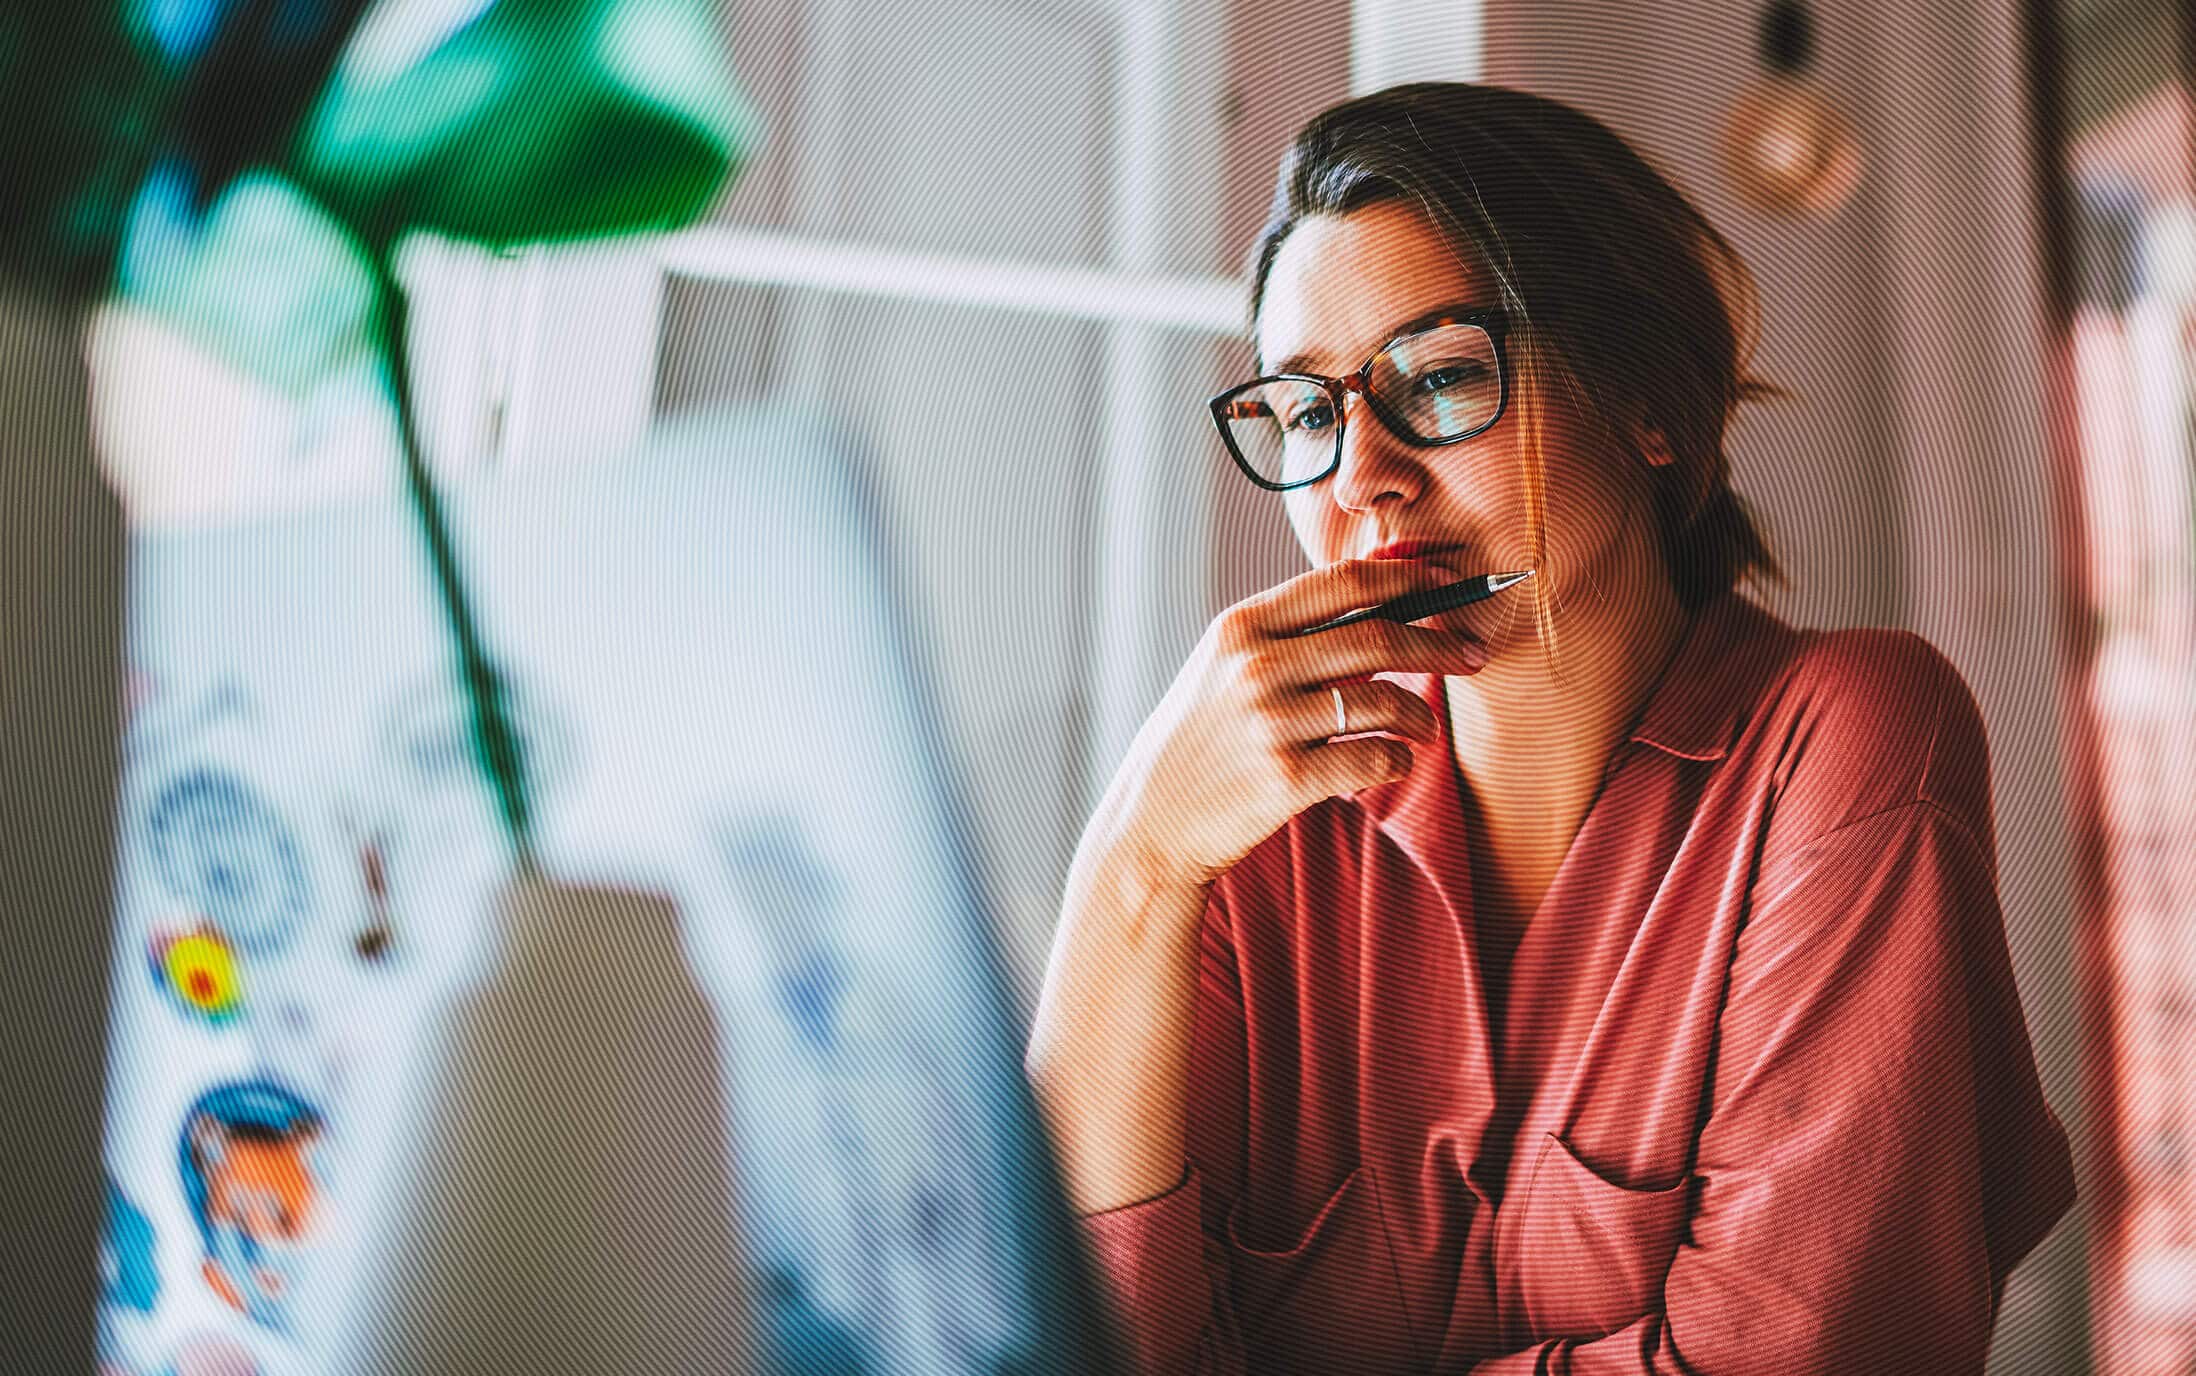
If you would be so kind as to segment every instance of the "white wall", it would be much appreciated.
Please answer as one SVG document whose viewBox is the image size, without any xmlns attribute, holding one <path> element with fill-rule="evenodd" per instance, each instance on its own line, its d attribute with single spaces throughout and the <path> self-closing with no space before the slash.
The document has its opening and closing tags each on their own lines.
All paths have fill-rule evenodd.
<svg viewBox="0 0 2196 1376">
<path fill-rule="evenodd" d="M 1033 999 L 1069 856 L 1099 772 L 1109 773 L 1138 697 L 1154 701 L 1201 626 L 1202 580 L 1170 576 L 1172 566 L 1203 569 L 1205 452 L 1196 402 L 1209 392 L 1205 342 L 1176 332 L 1020 311 L 883 300 L 871 295 L 672 282 L 667 297 L 660 403 L 668 409 L 755 398 L 821 406 L 850 422 L 879 466 L 947 716 L 969 777 L 972 828 L 1002 912 L 1010 969 Z M 762 110 L 767 143 L 724 207 L 724 218 L 845 243 L 950 254 L 989 262 L 1180 274 L 1210 270 L 1224 98 L 1218 2 L 961 0 L 908 9 L 850 0 L 733 0 L 731 30 L 743 82 Z"/>
</svg>

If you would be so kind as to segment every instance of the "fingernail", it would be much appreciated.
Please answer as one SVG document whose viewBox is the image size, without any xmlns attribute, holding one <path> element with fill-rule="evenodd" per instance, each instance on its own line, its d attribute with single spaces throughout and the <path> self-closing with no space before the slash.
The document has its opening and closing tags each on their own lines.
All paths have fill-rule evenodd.
<svg viewBox="0 0 2196 1376">
<path fill-rule="evenodd" d="M 1462 657 L 1469 666 L 1475 670 L 1484 667 L 1489 657 L 1488 649 L 1482 642 L 1470 641 L 1463 647 Z"/>
</svg>

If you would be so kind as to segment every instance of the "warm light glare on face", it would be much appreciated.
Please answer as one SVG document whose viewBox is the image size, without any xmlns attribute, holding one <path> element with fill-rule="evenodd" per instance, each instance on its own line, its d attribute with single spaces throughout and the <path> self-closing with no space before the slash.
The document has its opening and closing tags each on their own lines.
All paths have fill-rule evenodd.
<svg viewBox="0 0 2196 1376">
<path fill-rule="evenodd" d="M 1402 539 L 1455 548 L 1460 574 L 1538 568 L 1536 602 L 1596 579 L 1620 586 L 1661 569 L 1646 513 L 1646 472 L 1635 456 L 1608 441 L 1606 425 L 1572 406 L 1553 406 L 1528 359 L 1530 344 L 1510 348 L 1515 375 L 1503 419 L 1480 435 L 1452 445 L 1421 449 L 1399 439 L 1354 395 L 1344 410 L 1340 465 L 1324 480 L 1283 494 L 1290 523 L 1308 559 L 1317 564 L 1361 556 Z M 1492 303 L 1499 296 L 1492 278 L 1465 263 L 1431 223 L 1399 204 L 1376 204 L 1344 217 L 1311 217 L 1284 241 L 1269 275 L 1257 333 L 1260 358 L 1305 357 L 1316 370 L 1350 368 L 1390 337 L 1397 324 L 1445 303 Z M 1497 601 L 1448 614 L 1481 635 L 1532 634 L 1513 602 Z M 1436 369 L 1433 376 L 1470 402 L 1477 372 Z M 1435 358 L 1473 360 L 1450 337 L 1437 335 Z M 1416 414 L 1435 416 L 1443 402 L 1433 397 Z M 1313 419 L 1323 425 L 1329 416 L 1314 401 Z"/>
</svg>

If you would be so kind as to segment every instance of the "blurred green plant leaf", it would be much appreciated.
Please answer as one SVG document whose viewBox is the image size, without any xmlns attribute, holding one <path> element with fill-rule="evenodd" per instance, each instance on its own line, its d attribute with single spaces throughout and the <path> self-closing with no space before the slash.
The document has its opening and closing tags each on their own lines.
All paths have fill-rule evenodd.
<svg viewBox="0 0 2196 1376">
<path fill-rule="evenodd" d="M 231 365 L 298 398 L 369 348 L 376 289 L 371 266 L 350 230 L 293 183 L 270 171 L 254 170 L 230 183 L 201 217 L 190 212 L 182 174 L 164 168 L 149 180 L 133 211 L 119 279 L 122 297 L 155 313 L 200 346 Z"/>
<path fill-rule="evenodd" d="M 347 60 L 302 125 L 289 167 L 300 182 L 374 244 L 418 228 L 493 246 L 590 238 L 679 225 L 699 215 L 742 163 L 753 137 L 753 121 L 737 92 L 712 11 L 697 0 L 500 0 L 419 60 L 389 72 Z"/>
</svg>

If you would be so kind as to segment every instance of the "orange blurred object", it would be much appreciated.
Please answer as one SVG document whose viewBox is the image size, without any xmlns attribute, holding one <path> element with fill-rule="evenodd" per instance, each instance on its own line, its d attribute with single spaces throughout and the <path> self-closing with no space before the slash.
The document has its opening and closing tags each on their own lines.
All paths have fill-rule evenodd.
<svg viewBox="0 0 2196 1376">
<path fill-rule="evenodd" d="M 1767 70 L 1744 90 L 1726 119 L 1719 150 L 1726 173 L 1749 204 L 1771 213 L 1827 215 L 1841 207 L 1858 184 L 1864 160 L 1851 124 L 1809 76 L 1814 50 L 1814 22 L 1806 6 L 1795 0 L 1779 0 L 1763 10 L 1759 50 Z"/>
<path fill-rule="evenodd" d="M 1726 123 L 1720 150 L 1727 173 L 1749 204 L 1770 212 L 1827 215 L 1841 207 L 1858 185 L 1862 166 L 1860 148 L 1849 121 L 1807 79 L 1771 74 L 1742 93 Z"/>
</svg>

